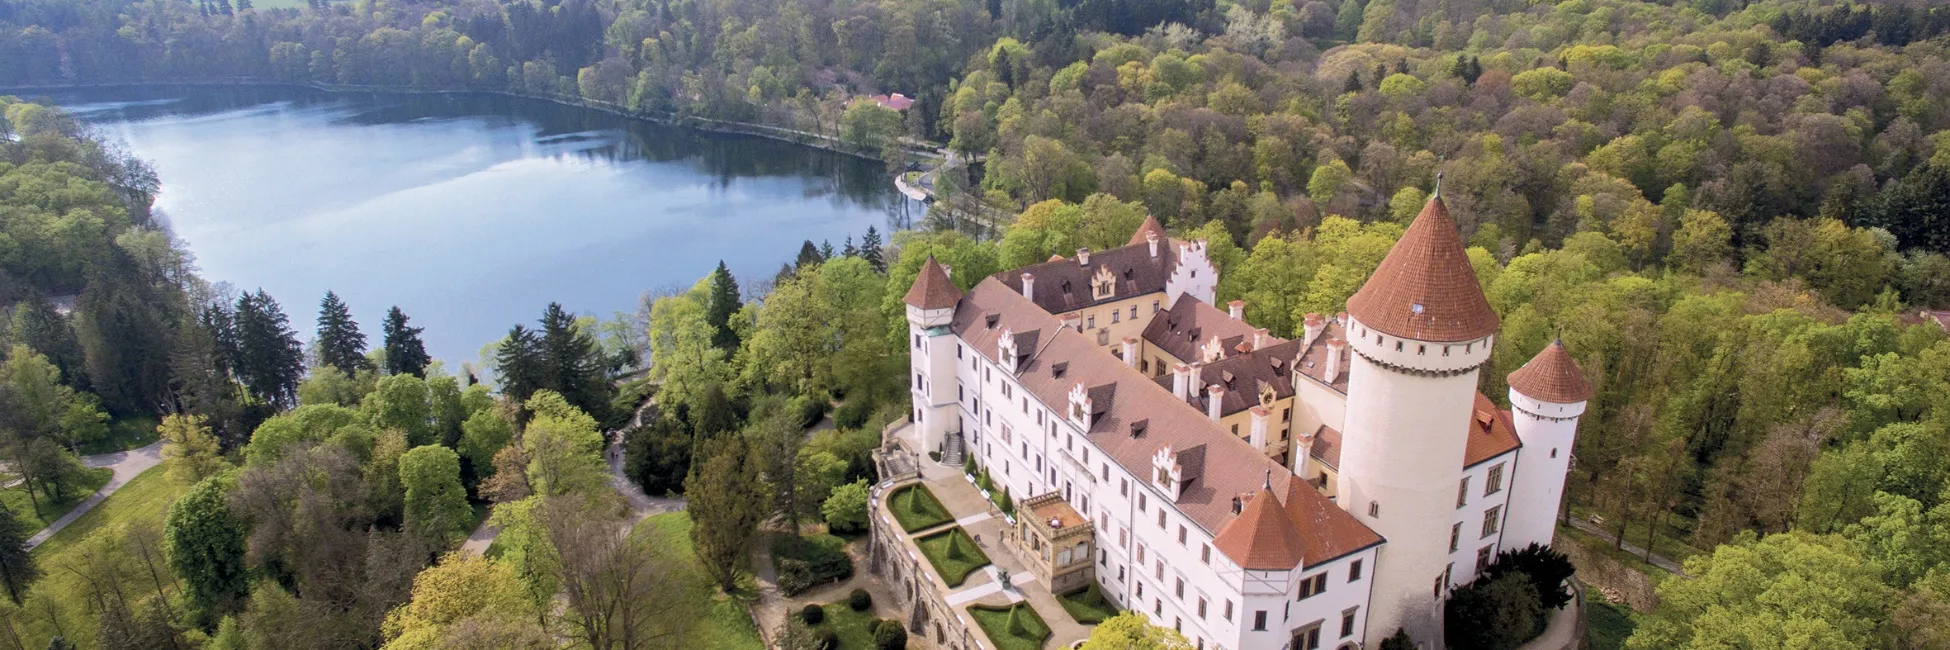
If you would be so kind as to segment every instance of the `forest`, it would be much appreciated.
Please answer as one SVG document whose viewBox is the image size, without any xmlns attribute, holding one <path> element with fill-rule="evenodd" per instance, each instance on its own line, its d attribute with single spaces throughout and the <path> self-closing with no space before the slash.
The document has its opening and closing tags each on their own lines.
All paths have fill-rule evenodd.
<svg viewBox="0 0 1950 650">
<path fill-rule="evenodd" d="M 872 472 L 863 454 L 904 396 L 901 297 L 929 253 L 953 267 L 958 284 L 1083 247 L 1116 247 L 1150 213 L 1181 237 L 1206 238 L 1222 271 L 1218 300 L 1246 299 L 1249 319 L 1287 336 L 1304 313 L 1340 311 L 1436 185 L 1463 227 L 1480 280 L 1505 324 L 1483 390 L 1501 400 L 1504 377 L 1555 336 L 1564 339 L 1598 391 L 1580 433 L 1567 515 L 1598 522 L 1616 538 L 1683 561 L 1691 579 L 1662 580 L 1628 647 L 1942 647 L 1950 642 L 1950 465 L 1950 341 L 1918 312 L 1950 305 L 1950 9 L 1924 2 L 1373 0 L 1174 2 L 587 0 L 364 2 L 254 8 L 247 1 L 0 0 L 0 86 L 138 82 L 253 82 L 511 92 L 646 114 L 741 121 L 832 135 L 891 158 L 910 156 L 888 142 L 933 142 L 984 161 L 943 184 L 1017 218 L 995 237 L 954 233 L 952 214 L 870 246 L 808 246 L 774 278 L 734 278 L 721 267 L 688 291 L 651 300 L 635 325 L 599 326 L 554 308 L 492 347 L 498 394 L 417 360 L 403 313 L 371 355 L 359 345 L 301 347 L 272 297 L 205 285 L 148 210 L 159 179 L 44 106 L 8 103 L 0 226 L 0 304 L 11 304 L 4 383 L 19 402 L 0 442 L 36 502 L 69 500 L 93 480 L 72 458 L 132 415 L 160 416 L 186 448 L 210 447 L 235 469 L 207 473 L 213 487 L 300 457 L 343 496 L 400 478 L 371 468 L 379 449 L 452 448 L 461 493 L 476 502 L 549 497 L 553 462 L 520 444 L 535 427 L 586 439 L 574 409 L 601 431 L 625 423 L 644 386 L 607 381 L 646 359 L 663 407 L 628 438 L 627 471 L 652 494 L 691 490 L 700 557 L 729 585 L 740 569 L 723 543 L 759 520 L 820 522 L 826 502 Z M 262 631 L 258 591 L 277 584 L 290 611 L 361 617 L 362 647 L 393 638 L 379 615 L 408 592 L 307 597 L 307 562 L 259 545 L 255 529 L 223 600 L 146 612 L 141 593 L 35 608 L 31 589 L 16 619 L 37 636 L 95 637 L 86 621 L 166 621 L 185 634 L 220 634 L 225 616 Z M 352 544 L 442 544 L 399 504 L 363 502 L 329 514 L 340 530 L 385 531 Z M 692 467 L 764 467 L 765 484 L 688 485 Z M 803 443 L 788 434 L 837 404 L 838 432 Z M 309 452 L 249 451 L 266 428 Z M 860 99 L 888 91 L 918 99 L 901 115 Z M 763 514 L 711 495 L 764 493 Z M 335 404 L 346 412 L 285 426 L 303 410 Z M 425 412 L 387 412 L 389 385 Z M 504 493 L 494 477 L 527 480 Z"/>
</svg>

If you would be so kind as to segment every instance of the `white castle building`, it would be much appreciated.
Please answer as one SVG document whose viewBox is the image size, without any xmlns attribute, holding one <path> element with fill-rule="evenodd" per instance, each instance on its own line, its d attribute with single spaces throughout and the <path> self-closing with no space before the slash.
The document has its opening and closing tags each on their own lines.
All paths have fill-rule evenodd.
<svg viewBox="0 0 1950 650">
<path fill-rule="evenodd" d="M 1055 494 L 1095 531 L 1094 578 L 1107 598 L 1181 632 L 1199 648 L 1287 650 L 1372 647 L 1401 627 L 1423 647 L 1440 648 L 1440 604 L 1449 588 L 1470 582 L 1499 550 L 1551 543 L 1578 420 L 1592 391 L 1561 344 L 1554 343 L 1509 377 L 1511 410 L 1501 410 L 1477 389 L 1500 323 L 1478 284 L 1454 223 L 1439 197 L 1430 202 L 1340 316 L 1307 315 L 1300 340 L 1283 340 L 1244 321 L 1242 301 L 1223 311 L 1211 305 L 1219 278 L 1202 242 L 1173 240 L 1150 218 L 1125 247 L 1076 255 L 984 278 L 964 296 L 931 258 L 906 298 L 911 340 L 913 418 L 924 446 L 956 465 L 969 455 L 1018 500 Z"/>
</svg>

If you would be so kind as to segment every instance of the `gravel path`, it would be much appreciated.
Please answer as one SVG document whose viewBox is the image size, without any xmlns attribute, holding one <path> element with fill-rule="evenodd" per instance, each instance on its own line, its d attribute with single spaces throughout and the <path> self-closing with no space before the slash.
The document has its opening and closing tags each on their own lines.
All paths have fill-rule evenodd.
<svg viewBox="0 0 1950 650">
<path fill-rule="evenodd" d="M 159 440 L 144 447 L 128 451 L 86 456 L 81 457 L 82 464 L 92 468 L 112 468 L 113 476 L 102 488 L 42 530 L 28 539 L 27 548 L 35 548 L 84 514 L 91 510 L 139 474 L 160 464 L 162 460 L 160 452 L 163 442 Z"/>
</svg>

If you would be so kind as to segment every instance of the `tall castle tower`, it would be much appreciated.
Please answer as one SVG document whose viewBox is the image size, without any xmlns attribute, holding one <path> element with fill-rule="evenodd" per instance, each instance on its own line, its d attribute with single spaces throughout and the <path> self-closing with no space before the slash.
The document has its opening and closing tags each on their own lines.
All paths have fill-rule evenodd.
<svg viewBox="0 0 1950 650">
<path fill-rule="evenodd" d="M 1441 647 L 1440 599 L 1446 589 L 1449 540 L 1481 366 L 1488 360 L 1499 320 L 1481 290 L 1455 224 L 1438 194 L 1429 201 L 1364 286 L 1349 299 L 1347 332 L 1352 354 L 1337 495 L 1340 505 L 1388 541 L 1379 552 L 1367 624 L 1367 639 L 1380 640 L 1402 627 L 1424 647 Z"/>
<path fill-rule="evenodd" d="M 1523 548 L 1532 542 L 1547 546 L 1552 544 L 1579 419 L 1594 392 L 1560 340 L 1552 343 L 1524 366 L 1508 377 L 1509 395 L 1516 432 L 1524 445 L 1512 484 L 1509 512 L 1504 531 L 1503 546 L 1507 549 Z"/>
<path fill-rule="evenodd" d="M 930 256 L 923 265 L 915 282 L 904 298 L 909 329 L 910 376 L 914 421 L 926 451 L 940 450 L 950 434 L 961 432 L 956 387 L 952 385 L 956 370 L 956 339 L 949 328 L 961 293 L 949 279 L 948 270 Z"/>
</svg>

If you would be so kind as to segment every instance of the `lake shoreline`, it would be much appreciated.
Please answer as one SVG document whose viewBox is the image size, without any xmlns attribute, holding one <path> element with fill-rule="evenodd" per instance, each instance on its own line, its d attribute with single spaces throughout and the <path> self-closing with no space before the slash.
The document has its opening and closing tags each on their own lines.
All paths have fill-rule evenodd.
<svg viewBox="0 0 1950 650">
<path fill-rule="evenodd" d="M 610 103 L 489 89 L 422 89 L 397 87 L 285 82 L 250 79 L 224 81 L 142 81 L 99 83 L 81 83 L 0 87 L 0 94 L 19 94 L 24 92 L 151 87 L 232 87 L 297 88 L 337 94 L 378 93 L 433 95 L 482 95 L 544 101 L 567 107 L 597 111 L 628 119 L 713 133 L 752 136 L 814 148 L 886 164 L 885 160 L 875 153 L 862 151 L 839 141 L 836 137 L 756 123 L 721 120 L 671 113 L 663 115 L 630 110 Z M 908 147 L 908 154 L 931 160 L 940 158 L 938 151 Z"/>
</svg>

